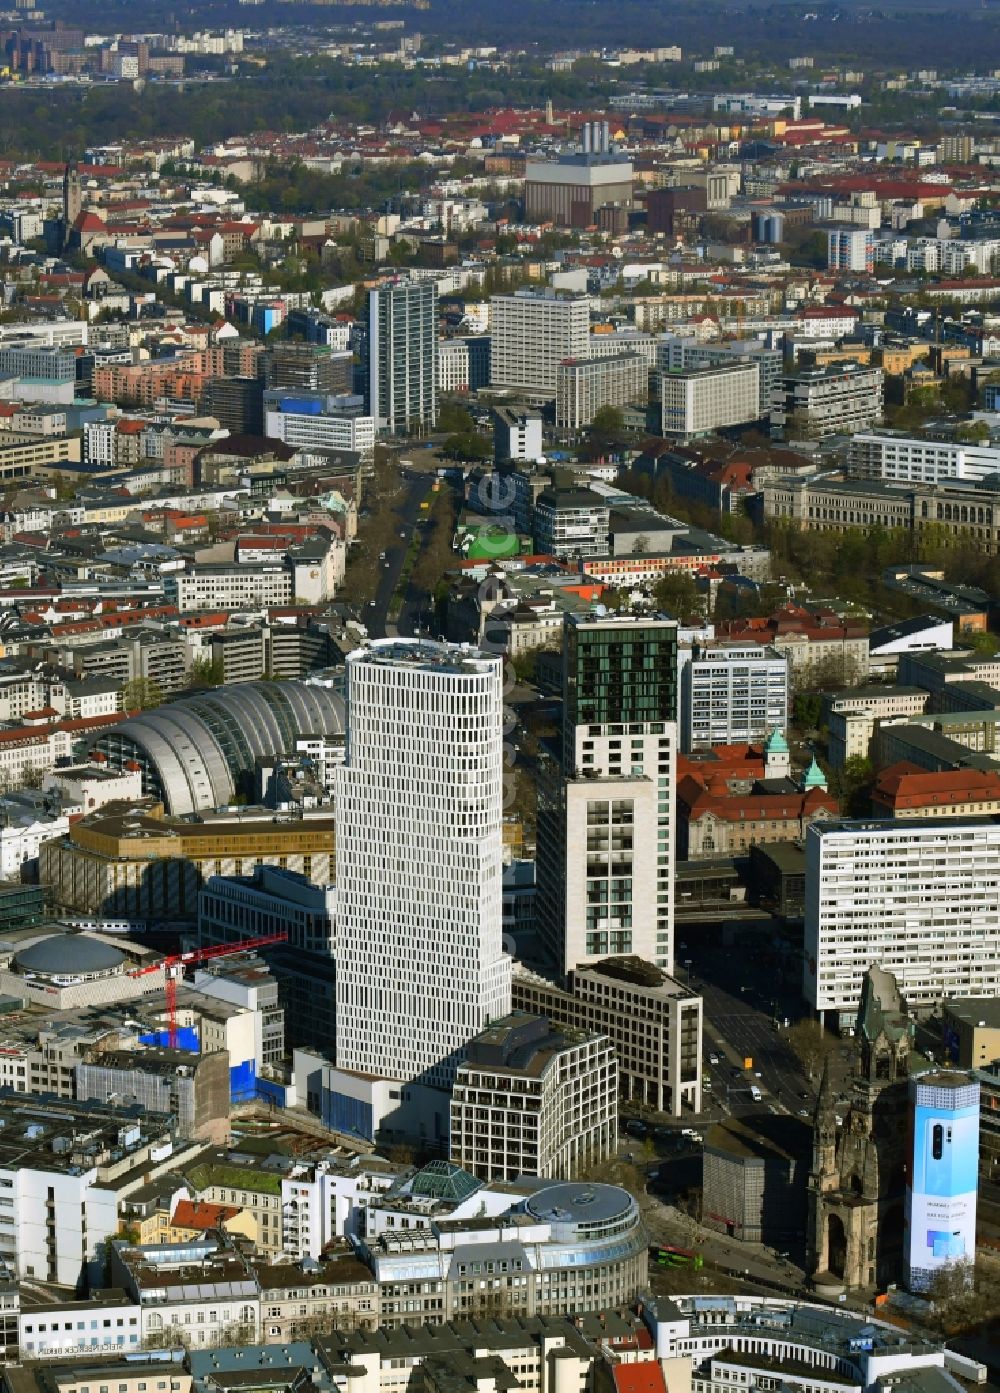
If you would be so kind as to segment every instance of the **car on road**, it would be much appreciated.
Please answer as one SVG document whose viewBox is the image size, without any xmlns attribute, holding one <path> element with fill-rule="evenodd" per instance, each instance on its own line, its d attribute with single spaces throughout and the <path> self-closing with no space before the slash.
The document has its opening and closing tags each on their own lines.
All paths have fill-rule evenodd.
<svg viewBox="0 0 1000 1393">
<path fill-rule="evenodd" d="M 640 1137 L 644 1137 L 647 1133 L 648 1129 L 646 1124 L 640 1120 L 630 1120 L 626 1125 L 626 1131 L 631 1135 Z"/>
<path fill-rule="evenodd" d="M 754 1073 L 754 1077 L 759 1080 L 762 1079 L 762 1072 L 757 1069 Z"/>
<path fill-rule="evenodd" d="M 809 1116 L 809 1111 L 805 1108 L 800 1108 L 798 1111 L 798 1115 L 805 1118 Z"/>
<path fill-rule="evenodd" d="M 406 535 L 406 534 L 404 530 L 400 530 L 399 535 L 400 539 L 404 539 L 405 541 Z"/>
<path fill-rule="evenodd" d="M 718 1054 L 714 1052 L 710 1052 L 708 1057 L 710 1065 L 717 1065 L 721 1062 Z"/>
<path fill-rule="evenodd" d="M 800 1091 L 798 1095 L 799 1099 L 807 1102 L 810 1098 L 810 1094 L 806 1091 Z"/>
<path fill-rule="evenodd" d="M 379 560 L 383 562 L 386 558 L 386 552 L 382 550 L 379 554 Z"/>
</svg>

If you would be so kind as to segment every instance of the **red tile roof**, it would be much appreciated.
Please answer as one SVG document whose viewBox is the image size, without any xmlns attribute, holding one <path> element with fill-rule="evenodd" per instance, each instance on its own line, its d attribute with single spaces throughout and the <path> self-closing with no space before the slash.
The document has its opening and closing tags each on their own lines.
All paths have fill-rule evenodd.
<svg viewBox="0 0 1000 1393">
<path fill-rule="evenodd" d="M 635 1363 L 616 1363 L 612 1367 L 616 1393 L 666 1393 L 666 1382 L 659 1363 L 653 1359 Z"/>
<path fill-rule="evenodd" d="M 899 762 L 882 771 L 873 790 L 872 800 L 893 811 L 955 806 L 1000 800 L 1000 772 L 967 768 L 927 772 L 908 762 Z"/>
<path fill-rule="evenodd" d="M 171 1219 L 171 1224 L 176 1227 L 206 1230 L 216 1228 L 227 1220 L 233 1218 L 240 1212 L 238 1208 L 226 1205 L 180 1199 L 177 1203 Z"/>
</svg>

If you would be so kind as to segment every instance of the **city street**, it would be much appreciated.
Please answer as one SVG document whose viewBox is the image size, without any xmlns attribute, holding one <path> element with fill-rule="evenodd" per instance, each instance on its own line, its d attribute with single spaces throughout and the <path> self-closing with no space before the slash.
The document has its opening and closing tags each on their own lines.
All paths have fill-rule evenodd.
<svg viewBox="0 0 1000 1393">
<path fill-rule="evenodd" d="M 387 626 L 388 610 L 400 578 L 413 530 L 421 516 L 421 505 L 430 495 L 435 476 L 430 473 L 418 475 L 403 473 L 401 477 L 404 496 L 396 510 L 399 522 L 395 539 L 386 551 L 385 562 L 376 559 L 376 564 L 381 568 L 375 599 L 362 616 L 371 638 L 384 638 L 391 632 L 413 633 L 413 628 L 406 625 L 410 617 L 405 604 L 397 626 Z M 405 533 L 405 537 L 399 537 L 400 532 Z"/>
<path fill-rule="evenodd" d="M 705 1072 L 713 1084 L 704 1101 L 707 1110 L 723 1108 L 737 1115 L 756 1109 L 748 1093 L 751 1082 L 761 1089 L 766 1105 L 795 1114 L 813 1108 L 818 1080 L 809 1080 L 786 1040 L 784 1022 L 797 1020 L 802 1010 L 788 962 L 774 944 L 759 954 L 744 944 L 737 950 L 717 932 L 705 934 L 699 925 L 680 925 L 677 934 L 677 976 L 703 996 Z M 753 933 L 764 943 L 772 931 L 764 925 Z M 707 1061 L 712 1052 L 719 1056 L 720 1064 L 712 1067 Z M 754 1062 L 749 1070 L 742 1069 L 746 1058 Z"/>
</svg>

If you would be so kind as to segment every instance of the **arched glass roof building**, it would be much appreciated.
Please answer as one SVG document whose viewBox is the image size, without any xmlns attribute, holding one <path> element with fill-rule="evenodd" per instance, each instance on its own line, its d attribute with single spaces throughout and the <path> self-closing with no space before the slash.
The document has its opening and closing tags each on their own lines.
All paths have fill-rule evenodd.
<svg viewBox="0 0 1000 1393">
<path fill-rule="evenodd" d="M 105 755 L 111 768 L 119 769 L 134 761 L 142 771 L 144 793 L 162 800 L 168 813 L 175 815 L 210 810 L 230 803 L 238 788 L 252 775 L 258 758 L 294 752 L 296 738 L 309 735 L 331 737 L 345 732 L 345 709 L 342 697 L 325 688 L 293 681 L 246 683 L 199 692 L 138 715 L 101 734 L 92 749 Z"/>
</svg>

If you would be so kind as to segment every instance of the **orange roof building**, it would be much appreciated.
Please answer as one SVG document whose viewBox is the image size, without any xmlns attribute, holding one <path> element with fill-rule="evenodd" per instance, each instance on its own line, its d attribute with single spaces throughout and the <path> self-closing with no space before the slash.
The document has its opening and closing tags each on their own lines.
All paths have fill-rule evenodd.
<svg viewBox="0 0 1000 1393">
<path fill-rule="evenodd" d="M 251 1211 L 239 1207 L 182 1198 L 177 1200 L 170 1222 L 161 1241 L 166 1242 L 182 1242 L 216 1230 L 248 1238 L 256 1243 L 258 1230 L 257 1222 Z"/>
<path fill-rule="evenodd" d="M 967 768 L 929 772 L 905 761 L 890 766 L 879 775 L 872 793 L 872 810 L 875 815 L 895 818 L 920 817 L 929 815 L 962 817 L 1000 813 L 1000 772 Z"/>
</svg>

